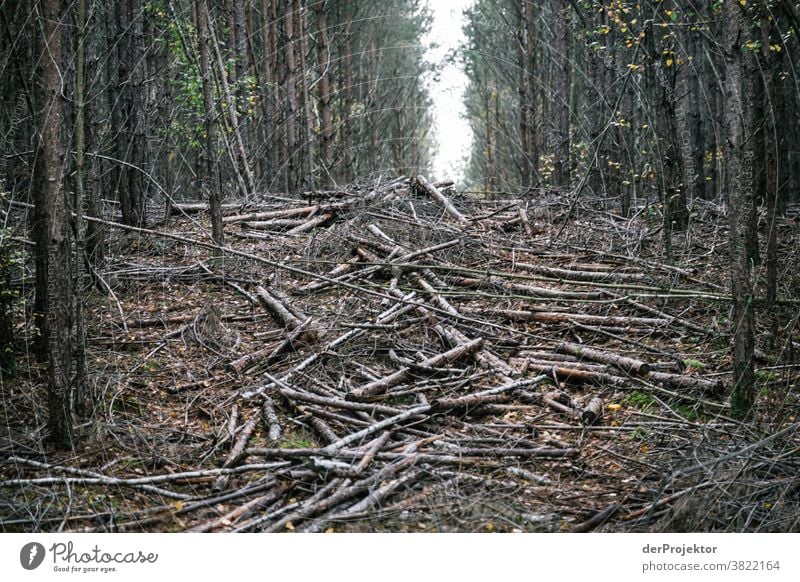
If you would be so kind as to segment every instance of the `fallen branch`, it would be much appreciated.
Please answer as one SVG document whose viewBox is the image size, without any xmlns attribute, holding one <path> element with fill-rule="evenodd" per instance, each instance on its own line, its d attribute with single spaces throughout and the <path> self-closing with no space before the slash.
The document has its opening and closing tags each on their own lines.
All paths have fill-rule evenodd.
<svg viewBox="0 0 800 582">
<path fill-rule="evenodd" d="M 442 205 L 448 214 L 462 224 L 469 224 L 470 221 L 454 207 L 447 197 L 442 193 L 422 175 L 417 175 L 414 185 L 433 198 Z"/>
</svg>

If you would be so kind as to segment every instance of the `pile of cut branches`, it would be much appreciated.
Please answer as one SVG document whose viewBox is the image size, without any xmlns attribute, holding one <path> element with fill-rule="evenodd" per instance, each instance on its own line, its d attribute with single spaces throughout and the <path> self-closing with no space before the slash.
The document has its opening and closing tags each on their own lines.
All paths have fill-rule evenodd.
<svg viewBox="0 0 800 582">
<path fill-rule="evenodd" d="M 459 196 L 419 176 L 333 192 L 313 192 L 304 200 L 269 198 L 254 206 L 226 205 L 224 260 L 211 259 L 204 204 L 176 205 L 170 226 L 118 233 L 118 252 L 100 275 L 110 293 L 93 295 L 88 306 L 89 354 L 96 407 L 93 419 L 81 426 L 75 454 L 63 455 L 42 449 L 44 414 L 41 369 L 33 363 L 19 381 L 4 383 L 0 519 L 3 531 L 60 530 L 99 531 L 563 531 L 665 529 L 780 531 L 797 529 L 800 484 L 793 450 L 797 449 L 797 320 L 785 327 L 773 353 L 759 352 L 763 389 L 757 425 L 742 425 L 725 416 L 730 388 L 724 259 L 693 246 L 719 239 L 720 223 L 699 223 L 675 248 L 688 259 L 677 266 L 659 260 L 658 236 L 648 233 L 645 218 L 622 219 L 590 207 L 568 218 L 569 200 L 545 192 L 519 199 L 484 200 Z M 687 506 L 732 479 L 743 487 L 739 494 L 760 509 L 726 520 L 717 504 L 686 526 Z"/>
</svg>

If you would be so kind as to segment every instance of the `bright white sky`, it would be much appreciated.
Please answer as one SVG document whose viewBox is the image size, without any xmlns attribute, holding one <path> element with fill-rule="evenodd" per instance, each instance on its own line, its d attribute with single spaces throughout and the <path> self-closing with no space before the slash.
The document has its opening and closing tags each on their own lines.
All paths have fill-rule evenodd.
<svg viewBox="0 0 800 582">
<path fill-rule="evenodd" d="M 438 150 L 433 163 L 434 179 L 439 180 L 451 179 L 458 181 L 463 175 L 464 166 L 469 153 L 472 135 L 468 122 L 464 117 L 463 95 L 467 84 L 467 79 L 463 70 L 455 65 L 449 65 L 442 69 L 439 82 L 435 83 L 431 82 L 429 87 L 434 106 L 435 134 L 438 145 Z M 427 57 L 430 62 L 441 63 L 449 51 L 457 46 L 464 38 L 462 30 L 463 22 L 463 10 L 472 5 L 473 0 L 427 0 L 434 17 L 430 34 L 425 43 L 439 45 L 428 50 Z"/>
</svg>

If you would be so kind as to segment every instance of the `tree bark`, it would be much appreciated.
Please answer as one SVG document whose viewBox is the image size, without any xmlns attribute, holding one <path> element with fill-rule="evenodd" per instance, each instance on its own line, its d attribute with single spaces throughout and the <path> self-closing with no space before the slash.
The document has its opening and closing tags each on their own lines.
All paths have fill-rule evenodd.
<svg viewBox="0 0 800 582">
<path fill-rule="evenodd" d="M 526 6 L 530 3 L 525 0 L 521 0 L 516 3 L 517 13 L 517 54 L 519 109 L 521 160 L 520 166 L 521 184 L 522 188 L 530 188 L 532 184 L 532 161 L 533 155 L 532 150 L 531 89 L 528 64 L 529 56 L 528 50 L 529 40 L 529 31 L 526 20 Z"/>
<path fill-rule="evenodd" d="M 554 38 L 553 55 L 555 71 L 553 80 L 554 94 L 553 118 L 554 122 L 554 170 L 553 179 L 554 185 L 560 188 L 569 188 L 571 179 L 570 126 L 570 103 L 571 81 L 570 44 L 570 9 L 567 4 L 566 0 L 554 0 L 553 5 L 554 29 Z"/>
<path fill-rule="evenodd" d="M 86 34 L 86 0 L 77 0 L 76 30 L 77 44 L 76 48 L 75 117 L 75 194 L 76 252 L 77 258 L 75 267 L 77 272 L 75 302 L 76 340 L 76 369 L 74 385 L 74 407 L 77 414 L 82 415 L 85 411 L 87 386 L 86 341 L 84 323 L 84 309 L 85 273 L 84 261 L 86 250 L 86 224 L 84 219 L 85 209 L 89 206 L 84 189 L 85 147 L 85 76 L 86 54 L 85 46 Z"/>
<path fill-rule="evenodd" d="M 38 49 L 40 80 L 37 84 L 37 102 L 41 108 L 39 118 L 39 147 L 35 203 L 43 220 L 44 236 L 37 239 L 37 268 L 42 265 L 45 270 L 37 280 L 37 295 L 45 298 L 46 322 L 45 333 L 48 363 L 47 378 L 49 439 L 57 447 L 67 449 L 72 446 L 73 432 L 70 377 L 72 354 L 72 285 L 68 194 L 64 187 L 66 163 L 66 149 L 63 144 L 61 130 L 63 111 L 62 82 L 62 25 L 66 16 L 66 3 L 61 0 L 40 0 L 38 28 L 41 32 Z"/>
<path fill-rule="evenodd" d="M 200 57 L 200 68 L 204 108 L 205 146 L 205 164 L 203 181 L 209 202 L 212 230 L 212 238 L 215 243 L 220 246 L 224 244 L 224 234 L 221 205 L 221 184 L 217 154 L 217 133 L 216 120 L 217 116 L 216 105 L 213 94 L 213 83 L 211 61 L 209 18 L 207 0 L 195 0 L 196 27 L 197 31 Z M 215 250 L 215 255 L 220 258 L 221 252 Z"/>
<path fill-rule="evenodd" d="M 298 109 L 297 88 L 297 80 L 296 34 L 294 7 L 293 3 L 286 9 L 284 19 L 285 64 L 286 70 L 285 87 L 286 99 L 286 114 L 287 158 L 284 162 L 287 166 L 287 191 L 294 194 L 297 190 L 299 169 L 297 141 L 297 113 Z"/>
<path fill-rule="evenodd" d="M 731 415 L 737 418 L 752 417 L 755 398 L 754 369 L 753 357 L 755 316 L 753 298 L 752 265 L 748 251 L 748 241 L 755 224 L 751 218 L 754 199 L 753 153 L 747 147 L 746 123 L 749 113 L 747 109 L 745 54 L 742 49 L 745 19 L 743 10 L 738 0 L 725 0 L 723 18 L 725 24 L 726 96 L 725 111 L 726 151 L 725 155 L 730 227 L 731 271 L 733 306 L 733 316 L 731 322 L 731 334 L 733 338 L 733 391 L 731 397 Z"/>
<path fill-rule="evenodd" d="M 317 35 L 316 49 L 319 80 L 319 111 L 321 126 L 320 146 L 321 160 L 324 173 L 329 171 L 331 159 L 331 148 L 333 137 L 333 118 L 331 106 L 330 79 L 330 63 L 327 24 L 326 0 L 319 0 L 313 6 L 316 15 Z M 327 180 L 323 180 L 323 184 L 327 184 Z"/>
<path fill-rule="evenodd" d="M 309 83 L 306 77 L 308 73 L 306 57 L 309 51 L 308 46 L 309 31 L 307 13 L 306 8 L 301 8 L 298 0 L 294 0 L 298 22 L 297 26 L 300 33 L 300 72 L 301 92 L 305 137 L 303 150 L 305 157 L 306 175 L 305 186 L 308 191 L 316 190 L 316 160 L 315 149 L 316 145 L 314 137 L 314 120 L 312 112 L 309 91 Z"/>
</svg>

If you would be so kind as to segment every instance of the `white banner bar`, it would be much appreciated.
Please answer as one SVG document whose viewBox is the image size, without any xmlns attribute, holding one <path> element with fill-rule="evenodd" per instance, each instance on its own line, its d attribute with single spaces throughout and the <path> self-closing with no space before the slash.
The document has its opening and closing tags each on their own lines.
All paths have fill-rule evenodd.
<svg viewBox="0 0 800 582">
<path fill-rule="evenodd" d="M 448 580 L 611 580 L 618 582 L 633 580 L 719 580 L 800 581 L 800 536 L 794 534 L 297 534 L 0 534 L 0 580 L 17 581 L 81 580 L 136 581 L 176 580 L 233 582 L 263 580 L 375 582 Z"/>
</svg>

